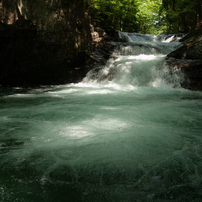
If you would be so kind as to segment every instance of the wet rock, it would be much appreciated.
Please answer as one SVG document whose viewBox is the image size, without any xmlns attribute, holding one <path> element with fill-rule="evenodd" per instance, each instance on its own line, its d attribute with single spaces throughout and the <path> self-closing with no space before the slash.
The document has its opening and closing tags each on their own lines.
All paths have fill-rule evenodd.
<svg viewBox="0 0 202 202">
<path fill-rule="evenodd" d="M 89 60 L 86 66 L 86 69 L 87 67 L 89 71 L 90 70 L 96 67 L 99 67 L 105 65 L 107 61 L 110 57 L 115 47 L 116 47 L 115 44 L 111 43 L 112 42 L 104 41 L 106 42 L 102 44 L 97 47 L 95 47 L 95 48 L 92 52 Z"/>
<path fill-rule="evenodd" d="M 182 39 L 183 45 L 174 51 L 167 55 L 166 62 L 174 71 L 180 71 L 184 72 L 186 78 L 187 78 L 182 85 L 183 87 L 188 88 L 192 90 L 202 90 L 202 29 L 200 29 L 192 32 L 191 32 L 184 37 Z"/>
<path fill-rule="evenodd" d="M 200 59 L 193 60 L 191 59 L 179 59 L 172 57 L 167 57 L 165 63 L 174 71 L 182 71 L 185 75 L 185 80 L 181 83 L 182 87 L 193 90 L 198 90 L 202 91 L 202 60 Z"/>
</svg>

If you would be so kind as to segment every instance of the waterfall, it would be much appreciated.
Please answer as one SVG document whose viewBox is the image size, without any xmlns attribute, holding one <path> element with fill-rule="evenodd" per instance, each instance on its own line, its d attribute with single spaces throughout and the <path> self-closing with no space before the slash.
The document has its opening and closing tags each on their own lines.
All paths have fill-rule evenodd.
<svg viewBox="0 0 202 202">
<path fill-rule="evenodd" d="M 176 201 L 181 202 L 202 201 L 202 115 L 202 92 L 192 91 L 180 88 L 180 79 L 183 79 L 182 75 L 171 72 L 164 62 L 165 55 L 180 45 L 176 35 L 144 35 L 136 33 L 118 32 L 124 42 L 113 42 L 116 48 L 108 62 L 104 65 L 91 70 L 82 82 L 56 86 L 44 86 L 40 88 L 0 88 L 0 201 L 5 202 L 89 202 L 131 202 Z"/>
<path fill-rule="evenodd" d="M 134 33 L 130 33 L 118 31 L 118 34 L 119 38 L 120 38 L 126 41 L 126 42 L 143 41 L 150 41 L 159 42 L 157 41 L 162 42 L 172 42 L 176 41 L 175 42 L 180 40 L 182 36 L 180 35 L 182 34 L 166 34 L 156 35 L 148 34 Z"/>
<path fill-rule="evenodd" d="M 183 79 L 183 74 L 179 72 L 173 73 L 164 63 L 165 56 L 172 51 L 181 45 L 179 41 L 180 37 L 177 37 L 177 35 L 154 35 L 135 33 L 128 33 L 119 31 L 118 34 L 121 39 L 126 42 L 113 42 L 116 47 L 111 57 L 108 61 L 106 65 L 100 67 L 96 67 L 88 73 L 86 77 L 83 81 L 85 83 L 91 83 L 89 82 L 104 84 L 116 84 L 124 86 L 138 87 L 143 86 L 155 86 L 166 85 L 179 86 Z"/>
</svg>

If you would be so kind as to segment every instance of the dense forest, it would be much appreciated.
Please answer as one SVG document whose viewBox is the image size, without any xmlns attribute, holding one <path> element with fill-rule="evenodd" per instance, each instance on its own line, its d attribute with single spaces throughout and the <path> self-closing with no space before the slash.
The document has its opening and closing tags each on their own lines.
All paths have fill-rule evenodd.
<svg viewBox="0 0 202 202">
<path fill-rule="evenodd" d="M 89 13 L 93 22 L 102 27 L 110 27 L 117 30 L 127 31 L 132 32 L 149 33 L 160 34 L 158 33 L 184 32 L 188 32 L 201 26 L 202 14 L 202 0 L 177 0 L 179 1 L 173 0 L 75 0 L 74 2 L 70 2 L 67 0 L 47 0 L 46 3 L 48 6 L 52 6 L 57 15 L 60 11 L 62 6 L 68 8 L 74 5 L 82 4 L 83 8 Z M 27 14 L 26 18 L 35 13 L 34 1 L 30 1 L 29 4 L 24 1 L 20 0 L 19 4 L 22 10 L 32 11 L 32 13 Z M 13 11 L 12 7 L 13 1 L 7 0 L 0 0 L 4 11 L 9 12 Z M 9 19 L 11 22 L 12 15 L 8 16 L 2 15 L 2 11 L 0 17 L 2 22 L 7 22 Z"/>
<path fill-rule="evenodd" d="M 200 27 L 202 18 L 202 0 L 192 0 L 194 1 L 186 0 L 126 0 L 110 0 L 106 1 L 100 0 L 88 0 L 88 4 L 90 8 L 90 13 L 93 19 L 94 20 L 104 27 L 108 27 L 109 26 L 119 30 L 134 32 L 147 33 L 153 33 L 157 34 L 165 32 L 169 33 L 174 32 L 188 32 L 196 28 Z"/>
</svg>

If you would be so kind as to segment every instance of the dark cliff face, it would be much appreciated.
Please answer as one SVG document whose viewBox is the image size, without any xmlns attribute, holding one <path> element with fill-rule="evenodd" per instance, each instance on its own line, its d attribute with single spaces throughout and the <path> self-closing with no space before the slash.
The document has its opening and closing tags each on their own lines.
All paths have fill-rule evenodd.
<svg viewBox="0 0 202 202">
<path fill-rule="evenodd" d="M 0 85 L 8 85 L 12 86 L 27 85 L 54 84 L 69 82 L 74 82 L 78 81 L 85 75 L 88 70 L 85 68 L 85 64 L 88 59 L 91 48 L 91 43 L 90 20 L 87 12 L 87 8 L 84 0 L 76 0 L 72 1 L 62 0 L 49 0 L 45 1 L 37 0 L 33 1 L 33 0 L 16 1 L 17 8 L 13 0 L 2 0 L 0 4 L 1 17 L 0 32 Z"/>
<path fill-rule="evenodd" d="M 183 84 L 183 87 L 193 90 L 198 90 L 202 91 L 202 28 L 197 30 L 191 32 L 184 37 L 181 41 L 184 43 L 181 47 L 174 51 L 169 54 L 168 55 L 166 61 L 168 65 L 174 69 L 174 71 L 183 71 L 187 79 L 186 80 Z"/>
</svg>

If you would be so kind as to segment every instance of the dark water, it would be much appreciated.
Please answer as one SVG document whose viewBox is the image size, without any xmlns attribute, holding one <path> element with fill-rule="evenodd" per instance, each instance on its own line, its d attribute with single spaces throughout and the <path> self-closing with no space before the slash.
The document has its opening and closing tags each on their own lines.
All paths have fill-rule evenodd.
<svg viewBox="0 0 202 202">
<path fill-rule="evenodd" d="M 136 202 L 153 201 L 157 202 L 172 201 L 202 201 L 202 93 L 190 91 L 180 88 L 180 82 L 184 76 L 178 73 L 171 76 L 168 72 L 168 68 L 163 65 L 165 55 L 159 50 L 168 46 L 167 52 L 177 44 L 161 39 L 155 42 L 147 41 L 144 37 L 142 42 L 131 42 L 117 50 L 106 66 L 90 72 L 82 83 L 58 86 L 50 86 L 37 89 L 27 89 L 17 88 L 0 90 L 0 201 L 22 201 L 29 202 L 42 201 L 75 202 L 79 201 L 92 202 Z M 138 37 L 133 35 L 133 39 Z"/>
</svg>

